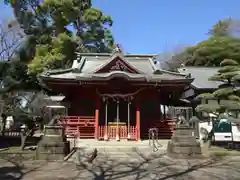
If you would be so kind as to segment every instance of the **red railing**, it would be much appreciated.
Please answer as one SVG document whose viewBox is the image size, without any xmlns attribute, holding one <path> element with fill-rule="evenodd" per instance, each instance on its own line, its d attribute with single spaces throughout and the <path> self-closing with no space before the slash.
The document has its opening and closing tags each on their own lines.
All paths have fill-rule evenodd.
<svg viewBox="0 0 240 180">
<path fill-rule="evenodd" d="M 62 126 L 65 127 L 65 131 L 66 135 L 71 136 L 82 138 L 94 138 L 95 126 L 95 116 L 67 116 L 62 118 L 61 123 Z M 148 130 L 155 127 L 158 128 L 159 132 L 159 138 L 170 138 L 173 134 L 174 129 L 176 124 L 175 120 L 171 120 L 170 119 L 166 120 L 155 120 L 141 121 L 141 129 L 140 133 L 142 138 L 148 138 Z M 121 139 L 125 139 L 136 140 L 137 136 L 137 133 L 136 126 L 130 126 L 130 131 L 128 135 L 128 126 L 124 126 L 120 125 L 122 126 L 118 126 L 118 130 L 119 138 Z M 107 129 L 107 134 L 108 139 L 116 139 L 117 130 L 117 126 L 108 126 Z M 98 138 L 100 139 L 104 139 L 105 131 L 105 126 L 99 126 L 98 131 Z"/>
<path fill-rule="evenodd" d="M 86 126 L 94 126 L 95 124 L 95 116 L 67 116 L 62 118 L 62 123 L 64 124 L 71 125 Z"/>
<path fill-rule="evenodd" d="M 126 126 L 107 126 L 107 138 L 110 139 L 116 139 L 117 133 L 117 131 L 119 135 L 119 139 L 125 139 L 132 140 L 136 140 L 137 136 L 136 135 L 137 131 L 136 130 L 136 126 L 130 126 L 129 130 L 130 130 L 128 135 L 128 127 Z M 104 139 L 106 128 L 106 126 L 99 126 L 99 132 L 98 130 L 99 135 L 99 139 Z"/>
<path fill-rule="evenodd" d="M 94 138 L 95 124 L 95 116 L 65 116 L 67 117 L 63 117 L 60 124 L 65 128 L 65 131 L 66 135 L 71 136 L 83 138 Z"/>
</svg>

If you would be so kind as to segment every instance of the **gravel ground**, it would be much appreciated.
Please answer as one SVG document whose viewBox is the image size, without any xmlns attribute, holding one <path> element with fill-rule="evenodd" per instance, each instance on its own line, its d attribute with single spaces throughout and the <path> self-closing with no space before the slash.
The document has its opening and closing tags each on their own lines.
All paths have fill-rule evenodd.
<svg viewBox="0 0 240 180">
<path fill-rule="evenodd" d="M 82 165 L 77 165 L 72 163 L 60 162 L 28 161 L 24 161 L 13 157 L 9 158 L 5 157 L 0 160 L 0 179 L 9 180 L 17 179 L 30 180 L 69 180 L 73 179 L 86 180 L 156 180 L 208 180 L 239 180 L 240 174 L 240 157 L 230 157 L 225 159 L 219 160 L 176 160 L 169 158 L 162 154 L 157 157 L 145 158 L 147 157 L 139 157 L 139 161 L 122 161 L 116 159 L 112 160 L 107 157 L 100 157 L 95 160 L 93 164 L 80 163 Z"/>
</svg>

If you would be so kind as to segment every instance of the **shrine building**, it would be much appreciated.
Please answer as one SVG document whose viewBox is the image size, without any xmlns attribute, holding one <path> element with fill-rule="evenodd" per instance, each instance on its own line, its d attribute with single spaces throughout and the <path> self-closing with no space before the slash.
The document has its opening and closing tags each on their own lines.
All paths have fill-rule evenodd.
<svg viewBox="0 0 240 180">
<path fill-rule="evenodd" d="M 64 102 L 67 102 L 67 107 L 68 111 L 67 116 L 62 118 L 62 124 L 66 129 L 66 134 L 83 138 L 94 138 L 100 140 L 124 140 L 140 140 L 148 137 L 149 128 L 158 128 L 161 137 L 168 137 L 172 135 L 174 120 L 172 120 L 166 110 L 169 106 L 177 106 L 181 105 L 181 96 L 185 89 L 192 83 L 193 79 L 190 74 L 182 74 L 159 69 L 157 66 L 153 56 L 149 55 L 135 55 L 129 54 L 125 55 L 119 51 L 112 54 L 101 53 L 80 53 L 70 69 L 49 71 L 43 73 L 40 77 L 46 86 L 57 93 L 65 96 Z"/>
</svg>

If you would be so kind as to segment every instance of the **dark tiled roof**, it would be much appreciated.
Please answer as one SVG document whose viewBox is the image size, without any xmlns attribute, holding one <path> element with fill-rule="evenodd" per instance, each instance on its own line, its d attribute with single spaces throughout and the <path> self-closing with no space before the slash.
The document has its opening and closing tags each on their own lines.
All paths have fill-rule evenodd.
<svg viewBox="0 0 240 180">
<path fill-rule="evenodd" d="M 154 63 L 152 57 L 153 59 L 153 55 L 125 55 L 122 57 L 120 57 L 132 66 L 138 70 L 146 74 L 152 74 L 157 68 Z M 86 73 L 92 73 L 106 64 L 112 59 L 112 55 L 103 53 L 101 54 L 95 53 L 97 54 L 78 54 L 85 58 L 84 66 L 82 66 L 81 71 L 81 72 Z"/>
<path fill-rule="evenodd" d="M 190 73 L 192 78 L 194 78 L 194 80 L 192 83 L 192 84 L 195 88 L 202 89 L 214 89 L 218 88 L 219 85 L 223 83 L 216 81 L 210 81 L 209 78 L 213 76 L 218 73 L 219 72 L 217 72 L 219 68 L 215 67 L 182 67 L 184 68 L 179 68 L 178 71 L 183 74 L 183 73 L 188 74 Z"/>
<path fill-rule="evenodd" d="M 130 55 L 116 54 L 114 55 L 101 53 L 103 54 L 79 54 L 78 59 L 74 61 L 72 68 L 67 70 L 59 70 L 49 71 L 42 74 L 42 77 L 47 77 L 53 79 L 66 79 L 89 80 L 93 79 L 100 80 L 104 80 L 118 76 L 123 76 L 130 80 L 149 81 L 157 82 L 160 81 L 168 80 L 172 81 L 177 80 L 190 82 L 192 79 L 188 78 L 185 74 L 176 73 L 168 71 L 158 69 L 153 59 L 154 55 Z M 112 61 L 115 57 L 119 57 L 130 66 L 140 73 L 136 74 L 137 73 L 131 73 L 120 71 L 115 71 L 103 73 L 94 73 Z"/>
</svg>

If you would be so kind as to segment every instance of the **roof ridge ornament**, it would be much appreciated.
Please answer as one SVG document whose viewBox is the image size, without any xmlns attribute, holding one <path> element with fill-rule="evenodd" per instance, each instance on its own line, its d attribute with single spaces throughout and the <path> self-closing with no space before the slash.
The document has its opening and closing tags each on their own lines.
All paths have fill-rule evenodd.
<svg viewBox="0 0 240 180">
<path fill-rule="evenodd" d="M 113 54 L 112 52 L 113 56 L 115 54 L 123 54 L 123 52 L 121 48 L 120 44 L 116 44 L 115 48 L 113 50 Z"/>
</svg>

